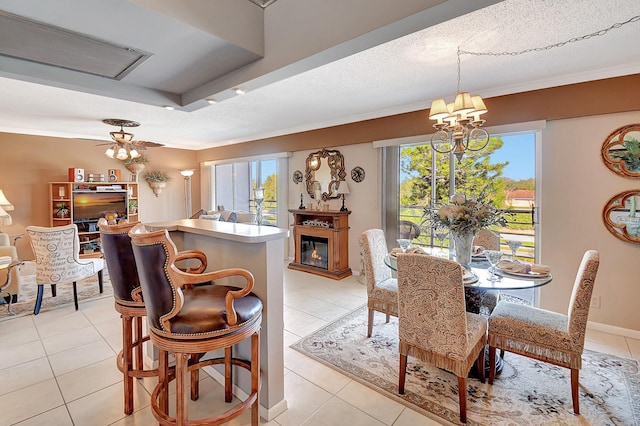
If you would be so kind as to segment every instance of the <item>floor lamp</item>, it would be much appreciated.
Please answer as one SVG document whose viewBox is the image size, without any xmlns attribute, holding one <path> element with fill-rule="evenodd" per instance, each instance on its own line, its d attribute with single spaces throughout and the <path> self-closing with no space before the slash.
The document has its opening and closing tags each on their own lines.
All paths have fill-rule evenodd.
<svg viewBox="0 0 640 426">
<path fill-rule="evenodd" d="M 6 211 L 13 211 L 14 207 L 8 200 L 0 188 L 0 225 L 4 225 L 8 226 L 12 224 L 12 220 L 11 216 Z"/>
<path fill-rule="evenodd" d="M 191 182 L 191 177 L 195 171 L 194 169 L 187 169 L 179 171 L 184 178 L 185 182 L 185 190 L 186 218 L 190 218 L 192 214 L 192 205 Z"/>
</svg>

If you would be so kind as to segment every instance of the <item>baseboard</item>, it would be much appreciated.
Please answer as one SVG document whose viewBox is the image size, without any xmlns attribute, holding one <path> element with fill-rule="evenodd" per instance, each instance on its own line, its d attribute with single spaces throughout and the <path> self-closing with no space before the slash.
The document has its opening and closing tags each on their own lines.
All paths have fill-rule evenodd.
<svg viewBox="0 0 640 426">
<path fill-rule="evenodd" d="M 286 399 L 284 399 L 270 408 L 266 408 L 262 403 L 260 406 L 260 416 L 267 421 L 271 421 L 280 414 L 287 410 L 287 403 Z M 224 386 L 224 375 L 219 372 L 212 366 L 207 366 L 203 368 L 214 380 Z M 233 394 L 241 400 L 245 400 L 249 396 L 242 389 L 235 385 L 233 385 Z"/>
<path fill-rule="evenodd" d="M 605 324 L 588 321 L 587 325 L 587 329 L 598 331 L 636 339 L 640 339 L 640 331 L 638 330 L 628 329 L 609 325 Z"/>
</svg>

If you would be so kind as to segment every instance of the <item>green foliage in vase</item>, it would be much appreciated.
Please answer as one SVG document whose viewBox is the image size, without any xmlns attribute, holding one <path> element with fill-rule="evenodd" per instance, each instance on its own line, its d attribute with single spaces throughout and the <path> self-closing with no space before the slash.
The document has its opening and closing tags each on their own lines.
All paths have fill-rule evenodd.
<svg viewBox="0 0 640 426">
<path fill-rule="evenodd" d="M 640 141 L 634 138 L 630 138 L 623 142 L 624 150 L 613 150 L 609 151 L 609 156 L 613 159 L 622 160 L 627 170 L 635 172 L 640 170 Z"/>
<path fill-rule="evenodd" d="M 167 182 L 171 180 L 171 179 L 165 172 L 158 170 L 151 170 L 153 171 L 149 171 L 144 174 L 144 179 L 148 182 Z"/>
</svg>

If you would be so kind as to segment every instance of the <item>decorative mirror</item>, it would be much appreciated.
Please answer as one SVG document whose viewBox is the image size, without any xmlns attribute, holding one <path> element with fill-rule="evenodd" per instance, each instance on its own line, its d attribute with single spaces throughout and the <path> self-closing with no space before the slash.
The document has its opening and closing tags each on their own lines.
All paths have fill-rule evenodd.
<svg viewBox="0 0 640 426">
<path fill-rule="evenodd" d="M 632 178 L 636 178 L 640 177 L 640 124 L 630 124 L 617 129 L 608 136 L 602 147 L 601 154 L 605 165 L 615 173 L 622 176 Z"/>
<path fill-rule="evenodd" d="M 305 176 L 307 191 L 311 197 L 315 199 L 320 198 L 323 200 L 339 198 L 337 191 L 340 182 L 345 180 L 346 174 L 344 166 L 344 158 L 338 150 L 329 150 L 323 149 L 320 151 L 309 154 L 306 160 L 306 167 Z"/>
<path fill-rule="evenodd" d="M 621 240 L 635 244 L 640 244 L 640 215 L 636 216 L 636 210 L 640 205 L 640 190 L 631 190 L 616 195 L 608 201 L 603 210 L 603 221 L 608 231 Z"/>
</svg>

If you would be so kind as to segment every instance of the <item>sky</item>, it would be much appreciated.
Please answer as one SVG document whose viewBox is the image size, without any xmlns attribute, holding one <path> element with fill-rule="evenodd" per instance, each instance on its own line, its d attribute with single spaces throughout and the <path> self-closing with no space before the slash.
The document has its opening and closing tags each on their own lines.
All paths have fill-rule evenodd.
<svg viewBox="0 0 640 426">
<path fill-rule="evenodd" d="M 494 152 L 491 156 L 491 164 L 507 161 L 510 163 L 503 169 L 503 176 L 508 177 L 514 180 L 520 180 L 533 178 L 535 174 L 535 136 L 532 132 L 527 134 L 520 134 L 516 135 L 502 136 L 504 144 L 502 148 Z"/>
</svg>

